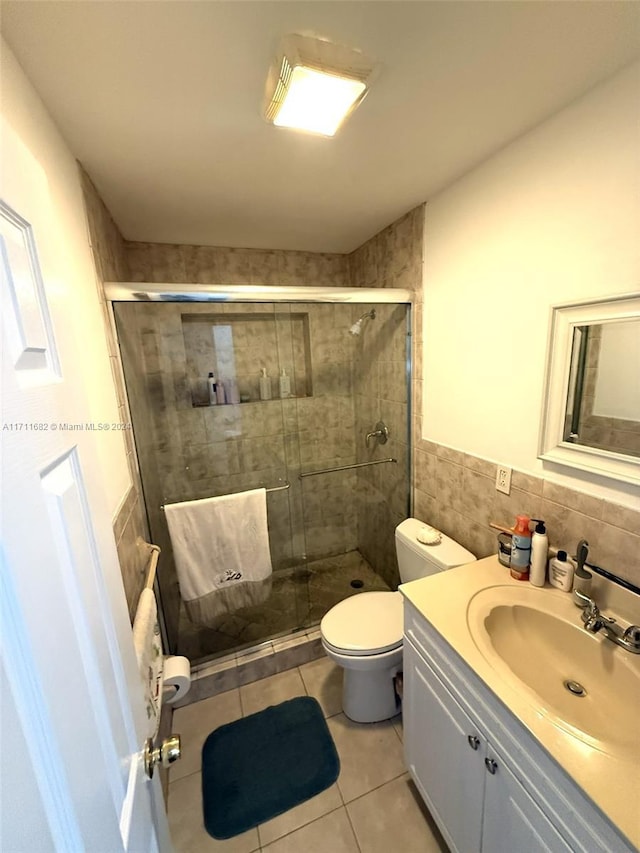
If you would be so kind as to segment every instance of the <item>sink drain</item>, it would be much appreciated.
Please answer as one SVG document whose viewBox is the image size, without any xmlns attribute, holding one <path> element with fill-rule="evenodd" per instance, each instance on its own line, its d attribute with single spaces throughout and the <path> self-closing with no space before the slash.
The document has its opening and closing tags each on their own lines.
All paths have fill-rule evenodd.
<svg viewBox="0 0 640 853">
<path fill-rule="evenodd" d="M 578 682 L 573 680 L 565 680 L 563 683 L 566 689 L 574 695 L 579 697 L 587 695 L 586 689 Z"/>
<path fill-rule="evenodd" d="M 364 582 L 360 579 L 354 579 L 350 581 L 350 586 L 355 589 L 359 589 L 363 588 L 364 584 Z"/>
</svg>

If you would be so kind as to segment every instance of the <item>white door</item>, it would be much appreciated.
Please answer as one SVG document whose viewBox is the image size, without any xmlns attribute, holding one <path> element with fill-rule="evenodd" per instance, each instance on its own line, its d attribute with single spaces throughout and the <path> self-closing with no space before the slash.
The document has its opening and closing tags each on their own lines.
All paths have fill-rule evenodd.
<svg viewBox="0 0 640 853">
<path fill-rule="evenodd" d="M 159 781 L 145 778 L 141 756 L 144 734 L 144 708 L 108 509 L 101 495 L 95 432 L 87 428 L 88 397 L 78 369 L 78 354 L 65 318 L 73 295 L 63 277 L 65 245 L 56 234 L 47 181 L 40 166 L 9 126 L 3 123 L 0 264 L 2 271 L 2 532 L 0 591 L 2 637 L 0 678 L 2 726 L 0 799 L 2 804 L 0 848 L 8 853 L 68 851 L 145 853 L 170 849 Z M 82 425 L 82 429 L 60 429 L 60 424 Z"/>
</svg>

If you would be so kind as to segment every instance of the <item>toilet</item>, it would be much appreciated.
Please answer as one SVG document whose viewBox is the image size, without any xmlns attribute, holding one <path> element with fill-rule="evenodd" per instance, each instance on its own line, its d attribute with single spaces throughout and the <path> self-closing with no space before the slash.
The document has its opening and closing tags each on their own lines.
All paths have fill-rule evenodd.
<svg viewBox="0 0 640 853">
<path fill-rule="evenodd" d="M 376 722 L 393 717 L 400 710 L 393 679 L 402 669 L 403 624 L 403 598 L 401 593 L 372 591 L 359 594 L 343 600 L 328 611 L 321 621 L 320 628 L 323 647 L 327 655 L 344 669 L 343 694 L 343 708 L 345 715 L 355 722 Z M 417 538 L 425 523 L 410 517 L 399 524 L 394 534 L 401 582 L 404 583 L 477 560 L 475 556 L 458 543 L 442 534 L 439 543 L 431 545 L 422 544 Z"/>
</svg>

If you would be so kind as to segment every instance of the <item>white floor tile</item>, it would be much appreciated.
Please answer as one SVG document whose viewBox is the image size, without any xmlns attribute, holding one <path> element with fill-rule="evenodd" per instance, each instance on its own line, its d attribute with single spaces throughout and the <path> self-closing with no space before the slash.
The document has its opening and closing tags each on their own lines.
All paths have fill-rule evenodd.
<svg viewBox="0 0 640 853">
<path fill-rule="evenodd" d="M 240 688 L 240 699 L 242 707 L 242 715 L 246 716 L 255 713 L 268 707 L 298 696 L 306 696 L 306 691 L 298 669 L 292 669 L 260 680 L 244 686 Z"/>
<path fill-rule="evenodd" d="M 218 727 L 241 717 L 240 694 L 238 688 L 175 710 L 173 717 L 172 732 L 181 735 L 182 747 L 182 758 L 171 767 L 169 778 L 171 782 L 201 770 L 201 753 L 204 742 L 209 734 Z"/>
<path fill-rule="evenodd" d="M 204 827 L 202 807 L 201 774 L 196 773 L 170 784 L 168 810 L 170 833 L 176 853 L 252 853 L 260 849 L 257 829 L 253 829 L 227 840 L 218 840 L 211 837 Z"/>
<path fill-rule="evenodd" d="M 358 845 L 345 809 L 342 807 L 262 848 L 267 853 L 359 853 Z"/>
<path fill-rule="evenodd" d="M 327 723 L 337 748 L 341 765 L 338 783 L 343 798 L 346 803 L 403 774 L 405 770 L 402 745 L 390 721 L 368 724 L 354 723 L 341 714 L 328 719 Z"/>
<path fill-rule="evenodd" d="M 258 827 L 258 832 L 261 845 L 264 846 L 293 831 L 342 806 L 342 799 L 338 788 L 336 783 L 316 796 L 263 824 Z"/>
<path fill-rule="evenodd" d="M 316 698 L 323 710 L 325 717 L 330 717 L 342 712 L 342 697 L 343 669 L 326 657 L 302 665 L 299 669 L 308 694 Z"/>
<path fill-rule="evenodd" d="M 347 811 L 354 829 L 361 853 L 389 853 L 389 851 L 402 851 L 402 853 L 447 853 L 448 849 L 421 800 L 408 775 L 398 778 L 353 801 L 347 805 Z"/>
</svg>

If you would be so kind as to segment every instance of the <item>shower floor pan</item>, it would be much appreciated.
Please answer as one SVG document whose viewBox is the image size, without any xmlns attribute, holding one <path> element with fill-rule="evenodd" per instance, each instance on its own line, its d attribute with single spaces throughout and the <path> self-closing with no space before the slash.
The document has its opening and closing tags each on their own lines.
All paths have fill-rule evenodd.
<svg viewBox="0 0 640 853">
<path fill-rule="evenodd" d="M 204 627 L 191 622 L 184 608 L 181 608 L 177 654 L 184 655 L 193 662 L 240 650 L 297 630 L 317 625 L 328 610 L 343 599 L 362 592 L 377 590 L 388 591 L 388 586 L 357 550 L 345 554 L 313 561 L 300 566 L 274 572 L 271 595 L 267 602 L 258 606 L 246 608 L 220 618 L 213 627 Z"/>
</svg>

